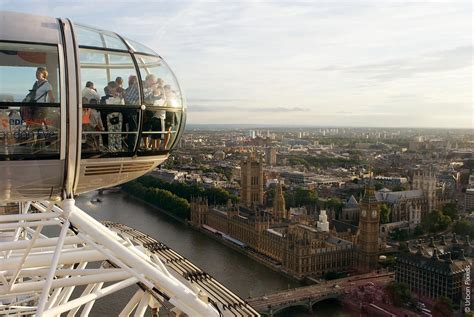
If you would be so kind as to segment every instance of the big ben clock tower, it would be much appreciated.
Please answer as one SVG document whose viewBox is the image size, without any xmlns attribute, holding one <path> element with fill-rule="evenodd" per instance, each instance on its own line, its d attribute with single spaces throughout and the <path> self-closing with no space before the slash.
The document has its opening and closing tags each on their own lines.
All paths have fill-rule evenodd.
<svg viewBox="0 0 474 317">
<path fill-rule="evenodd" d="M 375 195 L 375 191 L 373 186 L 370 184 L 366 187 L 364 196 L 359 206 L 360 206 L 361 213 L 359 219 L 358 253 L 358 269 L 364 272 L 369 272 L 375 269 L 378 261 L 379 239 L 379 232 L 380 214 L 379 205 Z"/>
</svg>

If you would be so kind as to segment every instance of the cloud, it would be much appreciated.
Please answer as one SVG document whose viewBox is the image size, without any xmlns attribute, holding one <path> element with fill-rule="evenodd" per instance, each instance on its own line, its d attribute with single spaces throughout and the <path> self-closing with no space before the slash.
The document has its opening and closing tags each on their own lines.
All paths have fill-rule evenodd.
<svg viewBox="0 0 474 317">
<path fill-rule="evenodd" d="M 178 78 L 180 85 L 188 95 L 189 111 L 195 122 L 222 122 L 287 123 L 289 119 L 300 124 L 341 124 L 376 125 L 384 117 L 387 125 L 472 126 L 472 1 L 371 1 L 364 0 L 342 1 L 255 1 L 237 0 L 224 2 L 200 1 L 143 0 L 133 5 L 123 0 L 115 1 L 113 6 L 106 0 L 69 1 L 65 0 L 25 0 L 20 7 L 17 1 L 0 0 L 1 9 L 64 17 L 70 17 L 73 21 L 116 32 L 156 50 L 169 64 Z M 91 8 L 109 8 L 105 13 Z"/>
<path fill-rule="evenodd" d="M 381 81 L 388 81 L 398 79 L 411 77 L 427 73 L 439 72 L 455 70 L 468 67 L 472 67 L 473 61 L 473 45 L 466 45 L 447 50 L 439 51 L 419 56 L 401 59 L 390 60 L 380 63 L 358 65 L 356 66 L 338 66 L 332 65 L 316 69 L 317 71 L 326 72 L 338 71 L 355 74 L 361 74 L 366 76 L 370 79 Z"/>
</svg>

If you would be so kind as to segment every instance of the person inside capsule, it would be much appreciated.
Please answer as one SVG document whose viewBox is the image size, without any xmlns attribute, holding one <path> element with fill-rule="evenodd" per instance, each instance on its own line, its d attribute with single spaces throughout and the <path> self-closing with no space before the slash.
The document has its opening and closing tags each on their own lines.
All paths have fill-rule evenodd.
<svg viewBox="0 0 474 317">
<path fill-rule="evenodd" d="M 60 121 L 59 116 L 59 111 L 55 108 L 45 107 L 39 106 L 23 106 L 20 108 L 22 120 L 25 122 L 33 136 L 32 144 L 36 147 L 40 147 L 44 145 L 50 146 L 52 141 L 48 140 L 59 128 Z M 45 67 L 38 67 L 35 74 L 36 80 L 32 88 L 23 101 L 27 103 L 54 103 L 55 99 L 52 86 L 47 79 L 49 73 Z"/>
<path fill-rule="evenodd" d="M 123 122 L 123 118 L 122 113 L 112 110 L 101 110 L 101 118 L 104 123 L 105 130 L 109 134 L 103 134 L 103 144 L 107 147 L 109 151 L 113 152 L 122 151 L 122 138 L 121 134 Z M 118 85 L 116 81 L 110 81 L 107 86 L 107 89 L 105 89 L 106 95 L 101 98 L 100 103 L 110 105 L 123 105 L 124 101 L 121 96 L 122 88 Z"/>
<path fill-rule="evenodd" d="M 167 111 L 165 119 L 165 127 L 166 135 L 164 139 L 164 149 L 168 149 L 169 140 L 170 142 L 172 128 L 177 126 L 179 122 L 178 121 L 176 113 L 171 111 Z M 178 107 L 179 105 L 176 92 L 172 90 L 170 85 L 164 85 L 165 105 L 167 107 Z"/>
<path fill-rule="evenodd" d="M 130 75 L 128 81 L 128 86 L 123 93 L 124 101 L 126 105 L 138 105 L 140 102 L 138 77 L 134 75 Z M 133 110 L 126 110 L 123 112 L 124 118 L 124 124 L 121 131 L 125 132 L 136 131 L 138 127 L 138 116 L 136 111 L 132 109 Z M 127 137 L 127 146 L 129 150 L 133 149 L 136 139 L 135 134 L 129 133 Z"/>
<path fill-rule="evenodd" d="M 166 114 L 164 110 L 148 110 L 145 111 L 144 118 L 143 131 L 155 132 L 151 134 L 145 134 L 143 138 L 144 144 L 146 150 L 159 150 L 163 136 L 162 132 L 163 128 L 163 124 Z M 146 103 L 155 106 L 163 106 L 165 102 L 164 88 L 163 87 L 164 82 L 161 78 L 157 78 L 155 74 L 148 74 L 145 79 L 144 86 L 144 97 Z"/>
<path fill-rule="evenodd" d="M 93 108 L 83 108 L 83 118 L 82 116 L 83 131 L 91 132 L 94 131 L 104 131 L 104 127 L 102 121 L 99 111 Z M 95 88 L 93 82 L 88 81 L 85 88 L 82 91 L 82 100 L 83 104 L 97 104 L 100 97 Z M 99 151 L 101 143 L 100 136 L 99 134 L 93 134 L 89 134 L 83 135 L 83 150 L 94 151 Z"/>
</svg>

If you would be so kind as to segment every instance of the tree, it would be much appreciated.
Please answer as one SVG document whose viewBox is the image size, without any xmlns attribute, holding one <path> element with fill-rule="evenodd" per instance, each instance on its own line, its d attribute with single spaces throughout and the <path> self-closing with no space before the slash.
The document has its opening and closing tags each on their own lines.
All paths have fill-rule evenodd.
<svg viewBox="0 0 474 317">
<path fill-rule="evenodd" d="M 453 231 L 457 234 L 461 235 L 462 236 L 468 235 L 472 238 L 474 238 L 474 224 L 464 219 L 457 221 L 453 228 Z"/>
<path fill-rule="evenodd" d="M 413 234 L 413 236 L 417 237 L 423 235 L 424 233 L 424 232 L 421 226 L 419 225 L 415 227 Z"/>
<path fill-rule="evenodd" d="M 457 207 L 456 203 L 447 203 L 442 207 L 442 211 L 444 215 L 448 216 L 452 219 L 450 220 L 454 220 L 456 219 L 458 214 L 457 211 Z"/>
<path fill-rule="evenodd" d="M 326 201 L 326 206 L 324 207 L 330 210 L 334 210 L 336 215 L 339 217 L 342 211 L 343 205 L 342 201 L 340 199 L 336 197 L 332 197 Z"/>
<path fill-rule="evenodd" d="M 408 231 L 406 230 L 402 230 L 398 228 L 394 229 L 391 234 L 393 239 L 397 240 L 398 241 L 404 241 L 408 239 L 409 238 Z"/>
<path fill-rule="evenodd" d="M 434 233 L 447 229 L 447 228 L 451 222 L 451 218 L 450 217 L 445 215 L 439 210 L 432 210 L 422 221 L 422 227 L 425 231 L 429 232 Z"/>
<path fill-rule="evenodd" d="M 314 205 L 318 202 L 318 198 L 315 191 L 307 189 L 301 188 L 296 189 L 296 190 L 294 194 L 294 200 L 295 204 L 297 207 Z"/>
<path fill-rule="evenodd" d="M 189 202 L 192 197 L 204 197 L 208 199 L 209 204 L 220 205 L 226 204 L 229 199 L 234 202 L 237 202 L 239 198 L 236 196 L 221 188 L 208 188 L 206 189 L 201 186 L 196 184 L 176 183 L 169 183 L 152 176 L 145 176 L 138 178 L 138 182 L 143 185 L 147 188 L 158 188 L 163 189 L 169 191 L 178 196 L 185 199 Z"/>
<path fill-rule="evenodd" d="M 137 181 L 133 181 L 122 185 L 123 190 L 129 193 L 133 196 L 143 200 L 180 218 L 185 219 L 189 219 L 190 215 L 190 206 L 186 199 L 181 198 L 175 195 L 169 191 L 157 188 L 148 188 L 142 184 Z"/>
<path fill-rule="evenodd" d="M 376 182 L 374 185 L 375 190 L 377 191 L 383 188 L 383 184 L 379 182 Z"/>
<path fill-rule="evenodd" d="M 438 317 L 453 316 L 453 305 L 452 300 L 444 296 L 440 296 L 436 301 L 433 307 L 432 311 L 433 317 Z"/>
<path fill-rule="evenodd" d="M 396 305 L 400 305 L 404 303 L 409 301 L 411 298 L 411 293 L 408 285 L 404 283 L 392 282 L 385 287 L 385 291 L 388 296 L 392 302 Z"/>
<path fill-rule="evenodd" d="M 386 204 L 382 204 L 380 208 L 380 222 L 383 224 L 389 223 L 390 221 L 390 210 Z"/>
</svg>

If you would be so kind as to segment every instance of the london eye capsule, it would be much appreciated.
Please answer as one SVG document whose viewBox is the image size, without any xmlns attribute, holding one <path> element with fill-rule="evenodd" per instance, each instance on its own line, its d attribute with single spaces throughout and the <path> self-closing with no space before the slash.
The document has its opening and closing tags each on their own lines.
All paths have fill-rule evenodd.
<svg viewBox="0 0 474 317">
<path fill-rule="evenodd" d="M 57 316 L 62 314 L 88 316 L 97 300 L 104 297 L 113 298 L 120 291 L 135 285 L 135 294 L 123 302 L 119 316 L 144 316 L 151 310 L 154 316 L 160 313 L 205 317 L 218 316 L 260 316 L 257 312 L 245 302 L 192 263 L 154 238 L 122 224 L 107 222 L 102 224 L 75 205 L 74 195 L 119 184 L 143 175 L 165 160 L 179 140 L 185 124 L 185 101 L 175 76 L 162 58 L 151 49 L 114 33 L 74 23 L 68 19 L 60 19 L 0 11 L 0 254 L 0 316 L 22 315 Z"/>
<path fill-rule="evenodd" d="M 68 19 L 61 19 L 9 12 L 0 12 L 0 201 L 58 200 L 96 189 L 117 185 L 145 174 L 167 158 L 171 149 L 178 143 L 185 124 L 186 110 L 185 101 L 176 78 L 164 60 L 150 48 L 111 32 L 73 23 Z"/>
</svg>

